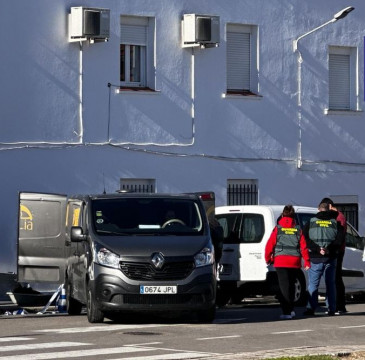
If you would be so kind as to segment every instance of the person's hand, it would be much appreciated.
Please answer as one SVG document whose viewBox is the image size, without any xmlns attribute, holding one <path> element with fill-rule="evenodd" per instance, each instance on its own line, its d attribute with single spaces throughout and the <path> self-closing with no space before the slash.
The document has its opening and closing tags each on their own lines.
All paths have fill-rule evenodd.
<svg viewBox="0 0 365 360">
<path fill-rule="evenodd" d="M 310 268 L 310 266 L 305 266 L 304 269 L 306 271 L 308 271 Z"/>
<path fill-rule="evenodd" d="M 320 254 L 322 255 L 326 255 L 327 254 L 327 250 L 325 248 L 321 248 L 320 250 Z"/>
</svg>

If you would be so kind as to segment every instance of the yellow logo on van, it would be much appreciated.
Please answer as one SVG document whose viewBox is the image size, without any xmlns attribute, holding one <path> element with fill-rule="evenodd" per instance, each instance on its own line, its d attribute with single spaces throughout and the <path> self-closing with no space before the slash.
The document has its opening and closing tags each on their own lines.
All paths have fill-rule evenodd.
<svg viewBox="0 0 365 360">
<path fill-rule="evenodd" d="M 80 222 L 79 220 L 80 216 L 80 208 L 75 208 L 73 212 L 73 215 L 72 226 L 79 226 Z"/>
<path fill-rule="evenodd" d="M 33 230 L 33 216 L 29 208 L 24 205 L 21 204 L 20 207 L 20 215 L 19 228 L 20 230 L 31 231 Z"/>
</svg>

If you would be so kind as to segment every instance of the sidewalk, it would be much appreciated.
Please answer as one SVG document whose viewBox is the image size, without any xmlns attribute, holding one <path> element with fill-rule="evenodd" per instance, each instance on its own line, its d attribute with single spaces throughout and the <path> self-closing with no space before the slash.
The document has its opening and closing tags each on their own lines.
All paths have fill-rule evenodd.
<svg viewBox="0 0 365 360">
<path fill-rule="evenodd" d="M 285 357 L 292 357 L 296 356 L 298 357 L 308 355 L 312 356 L 315 355 L 329 355 L 342 357 L 347 358 L 351 354 L 355 355 L 358 354 L 358 359 L 364 359 L 365 353 L 365 345 L 349 345 L 347 346 L 336 346 L 310 347 L 312 346 L 304 347 L 297 347 L 281 349 L 260 351 L 252 352 L 244 352 L 237 354 L 215 356 L 210 359 L 215 360 L 261 360 L 270 358 Z"/>
</svg>

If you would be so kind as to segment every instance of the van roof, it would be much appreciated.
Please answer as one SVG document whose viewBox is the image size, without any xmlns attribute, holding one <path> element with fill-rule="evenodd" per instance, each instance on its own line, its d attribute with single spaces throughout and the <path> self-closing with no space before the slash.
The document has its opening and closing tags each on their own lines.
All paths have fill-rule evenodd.
<svg viewBox="0 0 365 360">
<path fill-rule="evenodd" d="M 194 194 L 181 194 L 159 193 L 125 192 L 116 192 L 118 193 L 98 194 L 91 194 L 73 195 L 69 198 L 84 199 L 91 199 L 93 200 L 98 199 L 107 199 L 130 198 L 171 198 L 192 199 L 197 200 L 198 196 Z"/>
<path fill-rule="evenodd" d="M 280 216 L 283 210 L 285 205 L 232 205 L 230 206 L 221 206 L 216 208 L 216 213 L 219 214 L 233 212 L 246 212 L 244 213 L 251 212 L 265 212 L 270 211 L 275 219 Z M 300 213 L 311 213 L 316 214 L 318 211 L 318 209 L 314 207 L 302 206 L 297 205 L 293 205 L 295 212 Z"/>
</svg>

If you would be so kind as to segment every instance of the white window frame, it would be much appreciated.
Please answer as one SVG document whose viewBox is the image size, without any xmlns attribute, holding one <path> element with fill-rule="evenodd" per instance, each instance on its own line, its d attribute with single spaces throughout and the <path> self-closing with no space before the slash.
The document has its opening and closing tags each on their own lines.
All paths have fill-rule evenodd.
<svg viewBox="0 0 365 360">
<path fill-rule="evenodd" d="M 258 43 L 258 26 L 254 25 L 249 25 L 228 23 L 226 26 L 226 59 L 227 63 L 226 68 L 226 75 L 227 79 L 226 90 L 227 94 L 231 94 L 254 95 L 259 93 L 258 68 L 259 70 Z M 239 42 L 240 34 L 242 40 L 241 47 L 238 47 L 235 51 L 235 43 Z M 240 84 L 235 83 L 235 78 L 240 78 Z M 249 43 L 244 44 L 245 40 Z"/>
<path fill-rule="evenodd" d="M 125 74 L 125 81 L 120 81 L 121 87 L 146 88 L 155 89 L 154 71 L 153 70 L 155 66 L 154 60 L 155 30 L 155 18 L 136 16 L 126 16 L 122 15 L 120 19 L 120 44 L 125 46 L 125 66 L 124 70 Z M 130 81 L 130 68 L 131 50 L 132 46 L 138 46 L 140 49 L 140 56 L 139 60 L 140 66 L 139 72 L 140 76 L 140 81 Z M 122 66 L 122 62 L 120 58 L 121 67 Z M 120 68 L 120 73 L 123 71 Z"/>
<path fill-rule="evenodd" d="M 328 109 L 326 109 L 325 113 L 357 111 L 359 110 L 358 64 L 358 53 L 357 48 L 353 47 L 337 46 L 329 46 L 328 51 Z M 344 97 L 348 97 L 348 101 L 343 102 Z M 335 100 L 337 96 L 339 100 Z"/>
</svg>

